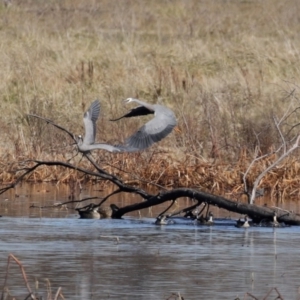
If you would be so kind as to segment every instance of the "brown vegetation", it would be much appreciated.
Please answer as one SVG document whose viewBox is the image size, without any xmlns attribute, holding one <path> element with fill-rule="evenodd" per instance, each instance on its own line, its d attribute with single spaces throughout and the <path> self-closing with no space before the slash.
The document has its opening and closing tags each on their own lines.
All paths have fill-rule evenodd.
<svg viewBox="0 0 300 300">
<path fill-rule="evenodd" d="M 65 160 L 73 156 L 71 141 L 62 133 L 43 122 L 26 117 L 27 112 L 47 117 L 78 135 L 83 132 L 82 115 L 92 100 L 99 98 L 102 104 L 102 116 L 98 123 L 97 141 L 112 143 L 121 141 L 138 127 L 141 120 L 125 120 L 114 124 L 108 120 L 124 111 L 120 100 L 132 96 L 154 102 L 161 101 L 175 111 L 179 126 L 168 138 L 144 152 L 135 154 L 112 154 L 99 151 L 94 154 L 102 168 L 132 183 L 139 179 L 170 187 L 196 187 L 215 194 L 226 194 L 238 199 L 243 191 L 243 174 L 247 169 L 255 153 L 263 154 L 270 153 L 280 145 L 281 138 L 273 121 L 274 117 L 280 119 L 288 109 L 294 112 L 281 130 L 286 136 L 297 131 L 298 117 L 298 84 L 300 80 L 300 70 L 298 66 L 300 42 L 299 36 L 300 26 L 297 13 L 300 3 L 296 0 L 289 0 L 284 3 L 278 0 L 254 1 L 165 1 L 155 0 L 146 2 L 109 0 L 95 1 L 72 0 L 39 2 L 27 0 L 16 1 L 9 6 L 0 5 L 0 34 L 1 46 L 0 67 L 0 105 L 2 113 L 0 121 L 0 157 L 1 169 L 0 180 L 5 183 L 13 181 L 23 161 L 28 159 L 49 160 Z M 279 200 L 299 196 L 300 166 L 296 156 L 288 158 L 265 176 L 259 185 Z M 39 181 L 57 181 L 88 180 L 75 171 L 44 166 L 33 173 L 26 180 Z M 247 178 L 249 186 L 263 169 L 277 159 L 274 153 L 254 165 Z M 74 159 L 80 166 L 88 167 L 87 161 L 78 156 Z"/>
</svg>

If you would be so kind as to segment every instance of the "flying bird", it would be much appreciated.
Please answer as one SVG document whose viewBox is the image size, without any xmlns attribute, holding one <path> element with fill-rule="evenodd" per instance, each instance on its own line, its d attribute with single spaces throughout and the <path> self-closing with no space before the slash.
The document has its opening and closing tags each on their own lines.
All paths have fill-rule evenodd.
<svg viewBox="0 0 300 300">
<path fill-rule="evenodd" d="M 85 129 L 85 134 L 83 139 L 81 135 L 79 135 L 76 139 L 79 151 L 83 153 L 87 153 L 91 151 L 91 150 L 100 149 L 106 150 L 112 152 L 118 152 L 122 151 L 116 146 L 114 146 L 107 144 L 99 143 L 95 143 L 96 131 L 96 123 L 98 119 L 100 112 L 100 104 L 99 100 L 94 100 L 96 101 L 93 101 L 89 108 L 84 114 L 83 120 Z"/>
<path fill-rule="evenodd" d="M 152 105 L 137 99 L 133 98 L 128 98 L 123 102 L 127 103 L 134 102 L 140 105 L 135 108 L 131 109 L 128 113 L 120 117 L 115 119 L 111 119 L 111 121 L 117 121 L 123 118 L 127 118 L 151 114 L 154 114 L 154 118 L 149 121 L 140 128 L 132 135 L 126 139 L 123 145 L 118 146 L 122 151 L 129 152 L 138 151 L 143 150 L 149 147 L 155 143 L 160 141 L 172 132 L 173 128 L 177 125 L 176 117 L 172 110 L 164 106 L 157 104 Z"/>
</svg>

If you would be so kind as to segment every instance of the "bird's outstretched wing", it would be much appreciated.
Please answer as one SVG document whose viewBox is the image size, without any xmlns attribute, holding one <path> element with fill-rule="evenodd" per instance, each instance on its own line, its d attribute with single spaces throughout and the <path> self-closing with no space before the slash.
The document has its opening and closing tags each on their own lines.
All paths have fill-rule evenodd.
<svg viewBox="0 0 300 300">
<path fill-rule="evenodd" d="M 172 111 L 168 111 L 167 114 L 156 113 L 155 117 L 148 122 L 144 125 L 136 132 L 125 140 L 124 147 L 129 152 L 137 151 L 145 149 L 149 147 L 155 143 L 160 141 L 172 132 L 173 128 L 176 126 L 177 122 L 175 117 Z"/>
<path fill-rule="evenodd" d="M 141 127 L 139 130 L 125 140 L 124 146 L 128 149 L 133 149 L 130 151 L 136 151 L 145 149 L 160 141 L 164 138 L 171 133 L 176 124 L 162 123 L 158 123 L 156 117 Z"/>
<path fill-rule="evenodd" d="M 95 142 L 96 132 L 96 123 L 100 113 L 100 104 L 99 100 L 94 100 L 96 101 L 93 101 L 89 108 L 85 113 L 83 118 L 85 129 L 85 133 L 84 137 L 83 144 L 87 145 L 91 145 Z"/>
<path fill-rule="evenodd" d="M 134 102 L 140 105 L 133 109 L 126 114 L 116 119 L 110 121 L 116 121 L 125 118 L 139 116 L 154 113 L 154 118 L 141 127 L 139 130 L 125 140 L 124 144 L 116 146 L 124 152 L 130 152 L 139 151 L 147 148 L 166 137 L 173 129 L 177 123 L 176 118 L 172 110 L 162 105 L 157 104 L 155 105 L 149 104 L 145 102 L 138 99 L 132 98 L 128 98 L 124 101 L 127 103 Z"/>
<path fill-rule="evenodd" d="M 124 149 L 117 147 L 119 146 L 115 146 L 107 144 L 102 143 L 99 143 L 95 144 L 89 145 L 89 151 L 93 150 L 100 149 L 106 150 L 110 152 L 122 152 L 123 150 Z"/>
<path fill-rule="evenodd" d="M 123 118 L 127 118 L 132 117 L 145 115 L 152 114 L 155 112 L 143 106 L 139 106 L 137 107 L 132 109 L 126 114 L 118 118 L 114 119 L 110 119 L 110 121 L 117 121 Z"/>
</svg>

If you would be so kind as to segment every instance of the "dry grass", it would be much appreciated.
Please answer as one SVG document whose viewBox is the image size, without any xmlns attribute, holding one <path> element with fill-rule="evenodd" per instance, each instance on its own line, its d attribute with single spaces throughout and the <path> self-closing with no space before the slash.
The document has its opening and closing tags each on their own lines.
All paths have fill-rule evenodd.
<svg viewBox="0 0 300 300">
<path fill-rule="evenodd" d="M 20 272 L 22 276 L 24 281 L 24 285 L 26 286 L 27 292 L 25 295 L 27 295 L 25 299 L 29 299 L 38 300 L 43 299 L 52 300 L 65 299 L 61 291 L 61 287 L 58 288 L 57 292 L 53 295 L 50 282 L 49 279 L 46 279 L 46 294 L 43 290 L 45 296 L 42 296 L 38 295 L 37 291 L 33 291 L 28 281 L 24 266 L 23 265 L 13 254 L 9 254 L 7 263 L 5 279 L 3 289 L 2 287 L 1 299 L 5 299 L 10 300 L 8 299 L 16 300 L 16 299 L 11 293 L 10 289 L 14 289 L 14 287 L 9 287 L 7 284 L 9 280 L 9 274 L 10 266 L 13 262 L 14 263 L 19 266 L 21 272 Z M 36 278 L 35 287 L 36 285 L 36 290 L 38 289 L 39 283 Z"/>
<path fill-rule="evenodd" d="M 14 1 L 10 7 L 0 6 L 0 38 L 1 42 L 0 71 L 0 106 L 2 113 L 0 121 L 0 157 L 2 172 L 0 180 L 7 182 L 13 179 L 19 161 L 31 158 L 46 159 L 65 159 L 71 156 L 72 150 L 66 137 L 55 129 L 39 121 L 26 118 L 26 113 L 35 113 L 51 119 L 75 133 L 83 133 L 82 114 L 93 99 L 100 98 L 102 105 L 102 117 L 99 121 L 98 140 L 112 143 L 121 141 L 138 127 L 144 120 L 126 120 L 111 124 L 108 119 L 124 112 L 120 99 L 135 96 L 150 102 L 160 101 L 175 110 L 178 120 L 178 130 L 158 145 L 141 154 L 115 155 L 99 152 L 103 167 L 107 163 L 134 173 L 138 176 L 168 186 L 198 186 L 217 193 L 229 192 L 234 193 L 241 191 L 241 173 L 245 171 L 252 158 L 255 147 L 259 146 L 261 153 L 265 153 L 278 146 L 280 138 L 273 124 L 273 116 L 281 117 L 289 106 L 295 108 L 299 106 L 298 85 L 300 81 L 299 52 L 300 46 L 298 12 L 300 5 L 298 0 L 232 1 L 190 1 L 178 0 L 170 1 L 152 0 L 146 2 L 129 0 L 119 1 L 66 0 L 36 1 Z M 278 189 L 278 193 L 298 196 L 299 176 L 299 167 L 296 159 L 291 158 L 268 175 L 261 184 L 272 191 Z M 78 178 L 78 174 L 57 168 L 49 170 L 45 168 L 36 172 L 30 180 L 57 180 L 66 181 Z M 255 166 L 250 176 L 250 181 L 265 164 L 271 163 L 267 160 Z M 295 113 L 289 124 L 295 124 L 298 117 Z M 296 89 L 292 97 L 288 97 L 292 89 Z M 115 169 L 108 166 L 108 170 L 118 173 Z"/>
</svg>

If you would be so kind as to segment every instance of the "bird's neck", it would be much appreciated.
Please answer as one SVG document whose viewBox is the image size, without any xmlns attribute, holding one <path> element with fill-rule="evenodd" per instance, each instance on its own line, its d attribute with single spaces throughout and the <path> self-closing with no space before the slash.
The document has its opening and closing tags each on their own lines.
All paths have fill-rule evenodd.
<svg viewBox="0 0 300 300">
<path fill-rule="evenodd" d="M 77 144 L 80 145 L 84 144 L 83 143 L 83 139 L 82 136 L 78 136 L 76 140 L 77 140 Z"/>
</svg>

